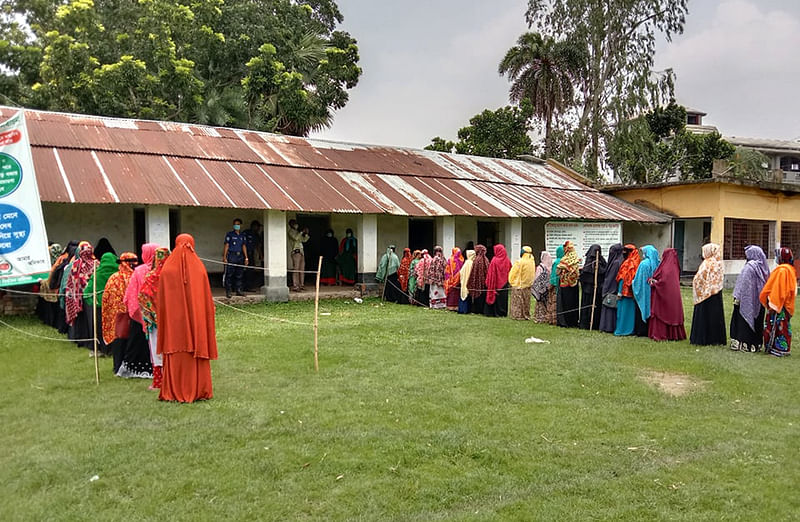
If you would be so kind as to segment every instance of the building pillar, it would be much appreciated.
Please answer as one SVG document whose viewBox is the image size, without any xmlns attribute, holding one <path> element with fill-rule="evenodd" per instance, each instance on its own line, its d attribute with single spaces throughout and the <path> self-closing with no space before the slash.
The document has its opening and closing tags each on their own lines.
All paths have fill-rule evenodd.
<svg viewBox="0 0 800 522">
<path fill-rule="evenodd" d="M 169 215 L 169 207 L 164 205 L 148 205 L 145 209 L 145 236 L 147 242 L 158 244 L 159 246 L 171 248 L 174 246 L 170 244 Z"/>
<path fill-rule="evenodd" d="M 444 254 L 446 258 L 450 255 L 452 248 L 456 246 L 455 239 L 455 216 L 444 216 L 436 218 L 435 230 L 436 242 L 437 245 L 442 246 Z"/>
<path fill-rule="evenodd" d="M 378 259 L 378 238 L 377 215 L 373 214 L 361 214 L 357 220 L 356 231 L 358 242 L 358 264 L 359 282 L 366 283 L 373 283 L 375 275 L 377 271 Z"/>
<path fill-rule="evenodd" d="M 287 227 L 286 212 L 277 210 L 265 210 L 263 214 L 264 238 L 264 289 L 264 293 L 267 301 L 284 302 L 288 301 L 289 294 L 287 282 Z"/>
<path fill-rule="evenodd" d="M 518 217 L 514 217 L 504 222 L 503 231 L 503 244 L 505 245 L 509 259 L 513 261 L 519 257 L 519 253 L 522 247 L 522 220 Z"/>
<path fill-rule="evenodd" d="M 712 216 L 710 242 L 715 243 L 719 245 L 724 249 L 724 221 L 725 219 L 723 213 L 719 213 L 716 215 Z"/>
</svg>

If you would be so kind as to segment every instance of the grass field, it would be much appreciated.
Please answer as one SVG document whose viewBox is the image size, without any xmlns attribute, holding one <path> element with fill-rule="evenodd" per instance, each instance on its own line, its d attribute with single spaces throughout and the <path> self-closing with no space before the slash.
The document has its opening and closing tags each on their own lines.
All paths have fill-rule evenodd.
<svg viewBox="0 0 800 522">
<path fill-rule="evenodd" d="M 667 343 L 407 307 L 367 300 L 323 302 L 320 326 L 320 373 L 313 373 L 311 326 L 275 322 L 274 317 L 311 324 L 313 302 L 247 306 L 248 314 L 221 308 L 217 316 L 220 359 L 213 364 L 215 399 L 188 405 L 159 403 L 146 382 L 111 377 L 111 359 L 101 359 L 101 384 L 95 387 L 93 361 L 70 343 L 32 339 L 0 325 L 0 366 L 2 373 L 0 452 L 0 520 L 790 520 L 800 515 L 800 398 L 797 355 L 785 359 L 733 352 L 725 347 L 693 347 L 686 342 Z M 57 335 L 32 319 L 13 319 L 13 326 L 38 335 Z M 550 344 L 525 344 L 529 335 L 549 340 Z M 680 395 L 667 394 L 657 383 L 671 384 Z"/>
</svg>

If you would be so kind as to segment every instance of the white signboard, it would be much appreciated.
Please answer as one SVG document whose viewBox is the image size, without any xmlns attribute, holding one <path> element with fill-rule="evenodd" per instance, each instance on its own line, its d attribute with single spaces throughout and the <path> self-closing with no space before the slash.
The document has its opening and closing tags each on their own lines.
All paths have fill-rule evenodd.
<svg viewBox="0 0 800 522">
<path fill-rule="evenodd" d="M 50 269 L 50 261 L 40 199 L 34 171 L 24 115 L 21 111 L 0 125 L 0 287 L 31 283 L 47 277 Z"/>
<path fill-rule="evenodd" d="M 607 257 L 610 246 L 622 242 L 622 225 L 618 222 L 548 222 L 545 226 L 545 248 L 555 258 L 557 246 L 561 246 L 568 240 L 574 243 L 578 257 L 582 257 L 592 244 L 600 244 L 602 251 L 602 255 Z"/>
</svg>

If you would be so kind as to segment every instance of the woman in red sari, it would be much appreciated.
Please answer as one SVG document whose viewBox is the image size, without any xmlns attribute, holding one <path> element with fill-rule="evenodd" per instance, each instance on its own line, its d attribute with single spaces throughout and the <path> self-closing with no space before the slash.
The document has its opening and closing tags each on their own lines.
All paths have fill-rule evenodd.
<svg viewBox="0 0 800 522">
<path fill-rule="evenodd" d="M 159 400 L 186 402 L 213 398 L 210 360 L 217 359 L 217 347 L 215 329 L 215 311 L 206 269 L 194 250 L 194 240 L 190 234 L 181 234 L 176 238 L 175 249 L 164 263 L 158 283 L 157 304 L 158 352 L 163 358 L 163 380 Z"/>
<path fill-rule="evenodd" d="M 505 248 L 501 243 L 494 246 L 494 256 L 489 264 L 488 271 L 486 278 L 486 299 L 484 309 L 484 315 L 490 317 L 507 317 L 508 313 L 508 301 L 509 285 L 508 278 L 512 265 L 509 259 Z"/>
<path fill-rule="evenodd" d="M 412 261 L 412 257 L 410 248 L 405 248 L 403 252 L 403 256 L 400 262 L 400 265 L 397 271 L 399 281 L 402 292 L 406 297 L 405 302 L 408 302 L 410 267 Z"/>
</svg>

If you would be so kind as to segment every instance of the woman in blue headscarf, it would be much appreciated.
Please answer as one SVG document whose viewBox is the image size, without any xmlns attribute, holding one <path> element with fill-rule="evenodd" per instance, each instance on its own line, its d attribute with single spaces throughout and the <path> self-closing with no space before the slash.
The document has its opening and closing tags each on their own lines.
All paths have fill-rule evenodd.
<svg viewBox="0 0 800 522">
<path fill-rule="evenodd" d="M 648 337 L 648 330 L 647 323 L 650 317 L 651 297 L 651 279 L 660 262 L 658 252 L 653 245 L 645 245 L 642 249 L 642 259 L 638 267 L 632 283 L 632 289 L 637 306 L 641 314 L 642 322 L 636 324 L 635 332 L 635 336 Z"/>
<path fill-rule="evenodd" d="M 557 272 L 557 268 L 564 256 L 565 252 L 563 245 L 559 245 L 556 250 L 556 256 L 551 269 L 550 276 L 551 292 L 553 308 L 550 310 L 552 316 L 548 323 L 554 325 L 558 324 L 558 295 L 560 284 L 560 280 Z"/>
</svg>

